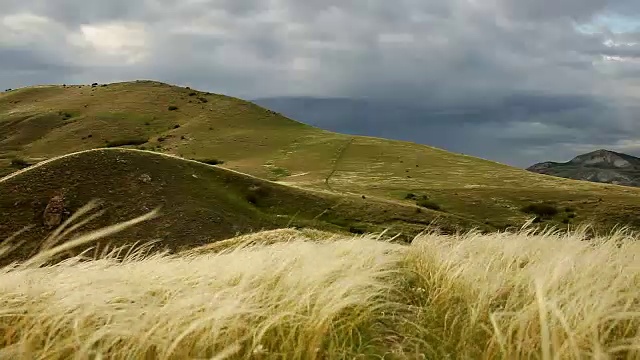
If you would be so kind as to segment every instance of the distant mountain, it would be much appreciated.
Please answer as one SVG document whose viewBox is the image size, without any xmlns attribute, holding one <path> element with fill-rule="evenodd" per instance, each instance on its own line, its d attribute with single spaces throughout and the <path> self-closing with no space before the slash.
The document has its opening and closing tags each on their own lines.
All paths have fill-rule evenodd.
<svg viewBox="0 0 640 360">
<path fill-rule="evenodd" d="M 602 149 L 578 156 L 566 163 L 548 162 L 538 163 L 526 169 L 532 172 L 572 179 L 629 186 L 640 187 L 640 158 L 625 154 L 607 150 Z"/>
</svg>

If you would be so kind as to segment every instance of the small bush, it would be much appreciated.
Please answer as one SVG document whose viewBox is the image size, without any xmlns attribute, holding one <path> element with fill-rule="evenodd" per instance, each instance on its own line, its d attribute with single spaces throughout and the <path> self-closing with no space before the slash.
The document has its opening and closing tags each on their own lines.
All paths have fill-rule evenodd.
<svg viewBox="0 0 640 360">
<path fill-rule="evenodd" d="M 177 124 L 175 125 L 174 125 L 173 129 L 177 129 L 181 127 L 179 126 L 181 125 Z"/>
<path fill-rule="evenodd" d="M 207 99 L 203 97 L 199 97 L 198 100 L 202 103 L 208 103 L 208 99 Z"/>
<path fill-rule="evenodd" d="M 173 105 L 172 105 L 168 107 L 168 110 L 171 111 L 175 111 L 179 109 L 177 106 Z"/>
<path fill-rule="evenodd" d="M 258 199 L 257 195 L 253 193 L 250 193 L 246 195 L 245 199 L 250 203 L 254 205 L 257 205 L 258 201 Z"/>
<path fill-rule="evenodd" d="M 280 167 L 271 167 L 269 170 L 275 177 L 280 178 L 287 177 L 291 175 L 290 171 L 288 169 Z"/>
<path fill-rule="evenodd" d="M 145 144 L 149 141 L 147 139 L 137 138 L 135 139 L 120 139 L 111 141 L 107 141 L 106 146 L 107 147 L 111 148 L 112 147 L 118 147 L 131 145 L 136 146 Z"/>
<path fill-rule="evenodd" d="M 61 111 L 57 113 L 65 120 L 67 120 L 73 117 L 72 113 L 66 112 Z"/>
<path fill-rule="evenodd" d="M 353 225 L 349 227 L 349 232 L 353 234 L 360 235 L 362 235 L 366 233 L 366 229 L 364 227 L 356 225 Z"/>
<path fill-rule="evenodd" d="M 523 207 L 521 209 L 522 212 L 530 214 L 534 214 L 542 218 L 547 218 L 552 217 L 558 214 L 558 209 L 554 206 L 550 204 L 539 203 L 537 204 L 530 204 Z"/>
<path fill-rule="evenodd" d="M 21 169 L 24 168 L 31 166 L 31 165 L 27 160 L 20 158 L 15 158 L 11 160 L 11 165 L 12 167 Z"/>
<path fill-rule="evenodd" d="M 92 83 L 91 85 L 92 87 L 96 87 L 100 84 L 96 83 Z"/>
<path fill-rule="evenodd" d="M 195 92 L 190 92 L 189 95 L 191 97 L 195 96 L 198 94 Z"/>
<path fill-rule="evenodd" d="M 413 200 L 417 201 L 424 200 L 428 200 L 428 196 L 426 195 L 418 195 L 414 193 L 408 193 L 405 197 L 404 199 L 407 200 Z"/>
<path fill-rule="evenodd" d="M 203 163 L 211 165 L 217 165 L 224 164 L 224 161 L 217 159 L 192 159 L 194 160 Z"/>
<path fill-rule="evenodd" d="M 442 209 L 440 205 L 430 200 L 424 199 L 417 201 L 416 203 L 418 206 L 432 210 L 439 211 Z"/>
<path fill-rule="evenodd" d="M 260 200 L 267 196 L 269 192 L 265 189 L 259 186 L 254 185 L 249 188 L 247 194 L 246 192 L 245 198 L 248 202 L 254 205 L 259 205 Z"/>
<path fill-rule="evenodd" d="M 404 199 L 407 200 L 416 200 L 418 198 L 416 194 L 412 193 L 408 193 L 405 197 Z"/>
</svg>

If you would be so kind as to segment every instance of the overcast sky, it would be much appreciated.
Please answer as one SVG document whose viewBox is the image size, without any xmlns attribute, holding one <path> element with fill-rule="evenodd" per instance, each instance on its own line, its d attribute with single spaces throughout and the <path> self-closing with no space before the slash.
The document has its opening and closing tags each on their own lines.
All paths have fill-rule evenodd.
<svg viewBox="0 0 640 360">
<path fill-rule="evenodd" d="M 604 148 L 640 155 L 640 0 L 213 0 L 0 0 L 0 87 L 11 88 L 44 83 L 83 83 L 151 79 L 247 98 L 295 95 L 327 97 L 366 97 L 430 107 L 442 112 L 481 111 L 483 115 L 466 117 L 464 122 L 450 121 L 448 133 L 461 126 L 459 143 L 476 142 L 475 154 L 519 166 L 542 160 L 566 160 L 582 152 Z M 499 111 L 505 103 L 509 111 Z"/>
</svg>

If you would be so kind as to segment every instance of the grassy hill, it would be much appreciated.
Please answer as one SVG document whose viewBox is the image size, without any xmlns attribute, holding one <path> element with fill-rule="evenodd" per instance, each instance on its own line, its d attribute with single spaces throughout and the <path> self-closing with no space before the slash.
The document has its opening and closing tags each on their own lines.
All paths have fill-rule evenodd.
<svg viewBox="0 0 640 360">
<path fill-rule="evenodd" d="M 491 228 L 519 226 L 537 212 L 544 223 L 559 225 L 586 222 L 605 227 L 621 224 L 640 228 L 640 190 L 543 176 L 489 161 L 412 143 L 333 133 L 302 124 L 248 102 L 237 99 L 149 81 L 139 81 L 101 86 L 49 86 L 26 88 L 0 94 L 0 173 L 7 174 L 19 168 L 46 158 L 98 147 L 133 147 L 216 163 L 223 161 L 222 167 L 303 189 L 330 192 L 342 196 L 359 197 L 414 206 L 418 203 L 472 224 L 482 223 Z"/>
<path fill-rule="evenodd" d="M 51 230 L 45 223 L 43 215 L 51 200 L 61 195 L 64 199 L 60 210 L 63 220 L 94 199 L 99 199 L 105 213 L 87 225 L 86 229 L 100 228 L 144 214 L 161 206 L 161 216 L 109 239 L 114 247 L 137 241 L 144 242 L 156 240 L 173 251 L 185 250 L 247 233 L 290 226 L 310 227 L 338 232 L 369 232 L 382 231 L 387 228 L 410 236 L 418 233 L 434 220 L 452 231 L 458 227 L 480 226 L 465 219 L 425 209 L 417 212 L 418 206 L 356 196 L 344 196 L 327 192 L 307 190 L 275 183 L 207 164 L 152 152 L 126 149 L 97 149 L 71 154 L 37 164 L 0 180 L 0 233 L 7 237 L 28 226 L 37 225 L 19 238 L 30 240 L 8 260 L 23 260 L 36 251 L 42 242 L 34 241 L 44 239 Z"/>
</svg>

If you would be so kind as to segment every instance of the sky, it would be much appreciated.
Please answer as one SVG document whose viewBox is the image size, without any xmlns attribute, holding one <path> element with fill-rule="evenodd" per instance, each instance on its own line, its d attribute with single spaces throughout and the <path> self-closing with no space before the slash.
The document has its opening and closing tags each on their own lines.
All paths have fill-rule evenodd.
<svg viewBox="0 0 640 360">
<path fill-rule="evenodd" d="M 465 144 L 472 154 L 519 166 L 545 160 L 566 161 L 577 154 L 603 148 L 640 156 L 640 1 L 634 0 L 184 0 L 0 0 L 0 88 L 13 88 L 38 84 L 111 82 L 138 79 L 151 79 L 249 99 L 283 96 L 344 97 L 405 104 L 409 107 L 426 107 L 441 114 L 467 112 L 469 116 L 438 117 L 438 126 L 452 143 L 437 144 L 456 150 Z M 395 129 L 403 128 L 419 140 L 421 126 L 402 123 L 402 119 L 389 119 Z"/>
</svg>

